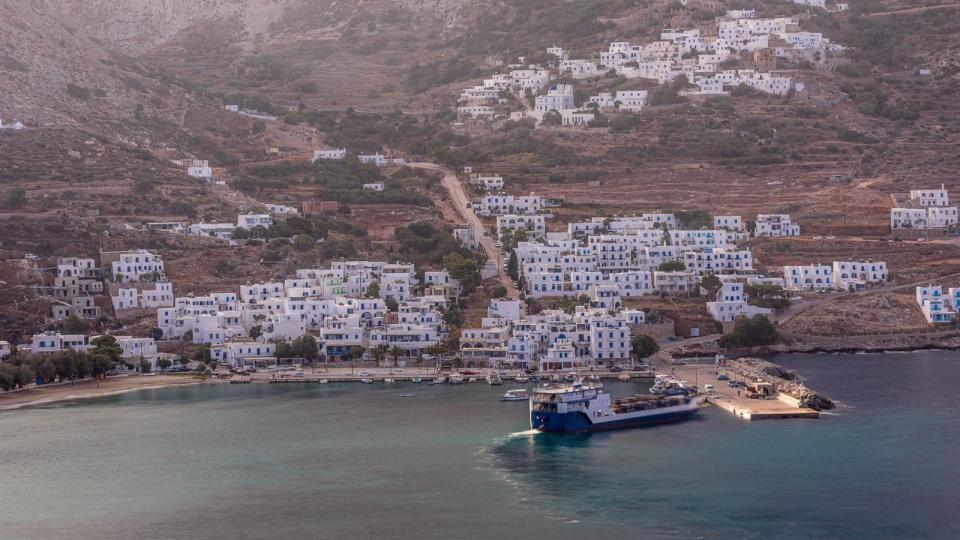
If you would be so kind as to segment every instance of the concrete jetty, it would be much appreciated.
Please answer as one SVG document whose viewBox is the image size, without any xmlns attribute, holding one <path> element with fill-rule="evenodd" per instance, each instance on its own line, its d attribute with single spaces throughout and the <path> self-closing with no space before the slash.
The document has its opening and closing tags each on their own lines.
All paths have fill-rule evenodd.
<svg viewBox="0 0 960 540">
<path fill-rule="evenodd" d="M 799 399 L 780 391 L 777 385 L 772 384 L 773 388 L 771 395 L 764 398 L 750 398 L 745 388 L 730 386 L 730 380 L 717 380 L 718 371 L 739 382 L 754 382 L 753 380 L 745 381 L 746 377 L 737 375 L 735 369 L 719 369 L 712 365 L 695 365 L 674 366 L 673 370 L 676 376 L 691 384 L 696 384 L 703 392 L 708 384 L 713 386 L 712 390 L 705 393 L 706 401 L 744 420 L 780 419 L 791 418 L 820 418 L 819 410 L 803 405 Z"/>
</svg>

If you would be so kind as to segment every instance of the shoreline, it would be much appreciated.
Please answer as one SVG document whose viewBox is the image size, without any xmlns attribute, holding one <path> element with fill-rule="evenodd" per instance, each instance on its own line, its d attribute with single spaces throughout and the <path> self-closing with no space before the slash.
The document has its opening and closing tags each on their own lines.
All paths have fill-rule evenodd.
<svg viewBox="0 0 960 540">
<path fill-rule="evenodd" d="M 52 386 L 37 386 L 15 392 L 0 394 L 0 412 L 9 411 L 61 402 L 74 401 L 121 395 L 132 392 L 220 382 L 213 379 L 200 380 L 192 377 L 166 375 L 162 376 L 134 376 L 109 378 L 98 387 L 95 380 L 88 380 L 72 384 L 60 384 Z"/>
</svg>

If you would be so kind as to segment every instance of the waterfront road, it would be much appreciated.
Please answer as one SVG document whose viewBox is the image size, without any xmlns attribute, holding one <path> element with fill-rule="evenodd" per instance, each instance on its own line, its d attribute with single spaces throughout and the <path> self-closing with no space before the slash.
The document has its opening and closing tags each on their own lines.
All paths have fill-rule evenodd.
<svg viewBox="0 0 960 540">
<path fill-rule="evenodd" d="M 482 222 L 471 206 L 469 199 L 462 185 L 453 170 L 438 164 L 426 162 L 410 162 L 407 166 L 421 169 L 437 171 L 443 175 L 442 184 L 449 194 L 450 200 L 463 222 L 467 226 L 476 230 L 479 235 L 479 242 L 488 259 L 496 263 L 498 279 L 507 290 L 509 298 L 519 298 L 519 292 L 514 285 L 512 279 L 506 274 L 504 254 L 496 247 L 495 241 L 485 230 Z"/>
</svg>

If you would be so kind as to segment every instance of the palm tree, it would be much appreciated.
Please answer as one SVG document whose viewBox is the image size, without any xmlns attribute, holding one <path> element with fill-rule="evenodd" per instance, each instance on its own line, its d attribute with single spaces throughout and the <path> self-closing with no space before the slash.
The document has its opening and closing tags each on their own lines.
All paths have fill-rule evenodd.
<svg viewBox="0 0 960 540">
<path fill-rule="evenodd" d="M 404 352 L 397 346 L 393 346 L 389 351 L 390 356 L 393 357 L 394 367 L 398 367 L 398 357 Z"/>
</svg>

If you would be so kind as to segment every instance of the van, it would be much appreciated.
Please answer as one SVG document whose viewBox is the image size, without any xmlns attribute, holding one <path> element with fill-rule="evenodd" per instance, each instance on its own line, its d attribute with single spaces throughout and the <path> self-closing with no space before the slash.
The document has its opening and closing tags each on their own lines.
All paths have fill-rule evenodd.
<svg viewBox="0 0 960 540">
<path fill-rule="evenodd" d="M 712 384 L 706 384 L 704 387 L 705 391 L 708 393 L 714 393 L 715 391 L 715 386 Z"/>
</svg>

